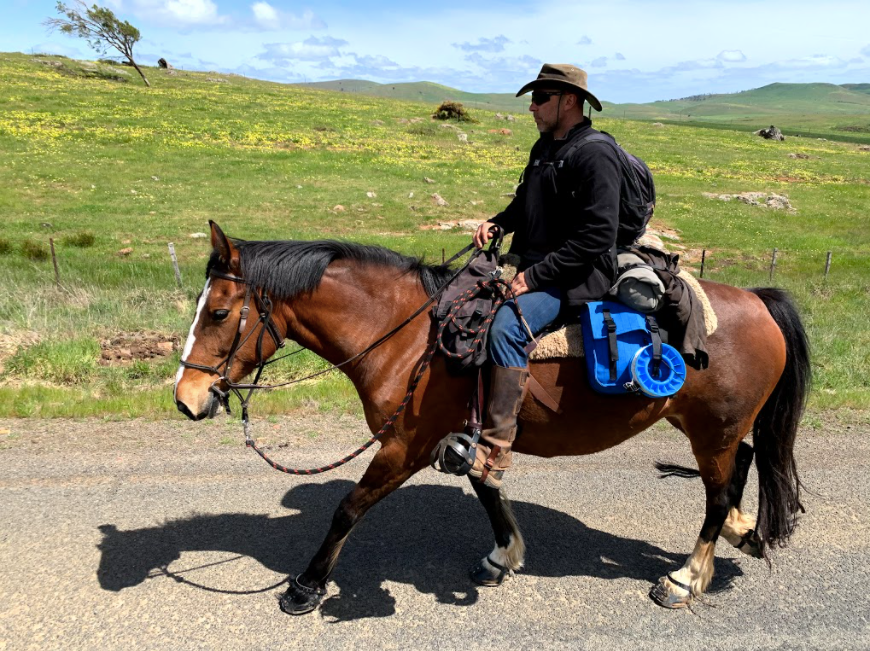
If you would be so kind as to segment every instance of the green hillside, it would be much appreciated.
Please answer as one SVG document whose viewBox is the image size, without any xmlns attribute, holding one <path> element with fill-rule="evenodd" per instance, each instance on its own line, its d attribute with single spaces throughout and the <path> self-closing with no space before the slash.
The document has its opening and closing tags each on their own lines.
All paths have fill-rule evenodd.
<svg viewBox="0 0 870 651">
<path fill-rule="evenodd" d="M 475 110 L 476 123 L 446 124 L 430 118 L 436 102 L 422 103 L 264 82 L 231 75 L 148 69 L 150 90 L 128 69 L 55 57 L 0 53 L 0 416 L 179 416 L 172 403 L 171 388 L 179 357 L 177 345 L 188 331 L 211 246 L 202 234 L 212 218 L 230 235 L 246 239 L 343 239 L 378 244 L 435 262 L 467 245 L 470 235 L 457 221 L 482 222 L 506 206 L 538 132 L 527 114 L 508 124 L 491 111 Z M 698 270 L 702 250 L 707 250 L 705 277 L 740 286 L 768 286 L 771 248 L 780 250 L 774 284 L 791 290 L 801 309 L 814 351 L 815 407 L 870 407 L 870 210 L 870 147 L 804 138 L 776 144 L 737 130 L 619 119 L 609 110 L 595 122 L 648 163 L 656 179 L 658 199 L 653 225 L 686 267 Z M 256 397 L 256 415 L 300 409 L 359 409 L 352 386 L 338 374 L 285 391 Z M 786 194 L 793 213 L 704 195 L 745 192 Z M 269 369 L 270 379 L 281 381 L 325 367 L 322 361 L 305 352 Z M 177 347 L 166 356 L 128 358 L 143 341 Z M 172 242 L 178 256 L 183 286 L 178 289 L 166 245 Z M 49 247 L 53 239 L 60 281 L 57 285 Z M 822 276 L 828 250 L 834 257 L 829 278 Z"/>
<path fill-rule="evenodd" d="M 349 93 L 356 93 L 365 95 L 410 101 L 417 101 L 436 105 L 446 100 L 462 102 L 466 107 L 497 111 L 505 111 L 513 113 L 520 113 L 528 109 L 528 98 L 518 98 L 511 94 L 488 94 L 467 92 L 430 82 L 423 82 L 384 84 L 362 80 L 336 80 L 338 81 L 316 82 L 298 85 L 303 87 Z"/>
<path fill-rule="evenodd" d="M 775 83 L 761 88 L 730 94 L 701 95 L 690 98 L 641 104 L 603 102 L 605 117 L 613 117 L 664 122 L 719 126 L 753 131 L 774 124 L 782 129 L 787 136 L 822 137 L 853 142 L 870 142 L 870 84 L 791 84 Z M 339 80 L 300 85 L 304 87 L 436 104 L 444 100 L 459 101 L 471 108 L 522 113 L 528 109 L 528 97 L 517 98 L 512 94 L 474 94 L 428 82 L 385 84 L 359 80 Z"/>
</svg>

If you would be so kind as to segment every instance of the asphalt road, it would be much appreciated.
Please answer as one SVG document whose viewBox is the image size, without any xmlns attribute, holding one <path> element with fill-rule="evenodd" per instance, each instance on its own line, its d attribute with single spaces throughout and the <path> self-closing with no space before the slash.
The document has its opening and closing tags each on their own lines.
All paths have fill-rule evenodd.
<svg viewBox="0 0 870 651">
<path fill-rule="evenodd" d="M 854 413 L 801 433 L 798 454 L 808 509 L 790 546 L 775 555 L 773 568 L 719 543 L 713 591 L 691 610 L 669 611 L 656 606 L 646 595 L 657 578 L 681 565 L 694 544 L 703 516 L 703 494 L 699 480 L 658 480 L 651 464 L 658 459 L 691 464 L 688 444 L 678 433 L 662 428 L 642 435 L 620 447 L 591 457 L 549 460 L 520 456 L 506 483 L 528 546 L 527 567 L 496 590 L 475 587 L 467 578 L 467 569 L 493 547 L 489 526 L 466 481 L 425 471 L 373 510 L 348 541 L 321 611 L 295 618 L 280 613 L 276 600 L 286 576 L 302 571 L 324 535 L 338 501 L 362 472 L 369 455 L 335 472 L 308 479 L 278 474 L 241 445 L 238 428 L 227 422 L 0 421 L 0 649 L 485 649 L 778 649 L 870 649 L 870 427 L 867 416 Z M 314 465 L 340 457 L 366 434 L 357 419 L 314 416 L 258 425 L 258 436 L 282 447 L 275 451 L 280 462 Z M 747 504 L 754 511 L 755 482 L 751 476 Z"/>
</svg>

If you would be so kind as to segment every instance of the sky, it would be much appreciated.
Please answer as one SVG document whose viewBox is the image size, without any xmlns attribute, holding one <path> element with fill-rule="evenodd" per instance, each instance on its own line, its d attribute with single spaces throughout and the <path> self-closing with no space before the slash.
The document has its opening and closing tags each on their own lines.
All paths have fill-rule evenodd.
<svg viewBox="0 0 870 651">
<path fill-rule="evenodd" d="M 138 63 L 154 65 L 161 56 L 178 68 L 233 73 L 280 82 L 305 82 L 341 79 L 365 79 L 383 83 L 430 81 L 471 92 L 514 92 L 537 75 L 542 63 L 573 63 L 589 72 L 589 88 L 601 100 L 623 103 L 675 99 L 700 94 L 737 92 L 777 82 L 870 83 L 870 2 L 866 0 L 789 1 L 695 0 L 691 2 L 634 0 L 587 1 L 583 0 L 439 0 L 435 2 L 340 0 L 103 0 L 99 3 L 139 28 L 143 38 L 134 49 Z M 0 51 L 57 53 L 76 58 L 96 58 L 97 54 L 80 39 L 47 30 L 42 21 L 57 14 L 54 0 L 0 0 L 4 20 L 0 26 Z"/>
</svg>

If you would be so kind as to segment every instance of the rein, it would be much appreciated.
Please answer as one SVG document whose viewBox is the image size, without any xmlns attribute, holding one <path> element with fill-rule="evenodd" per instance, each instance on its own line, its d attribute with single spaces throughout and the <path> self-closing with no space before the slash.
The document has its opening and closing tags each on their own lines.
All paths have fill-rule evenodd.
<svg viewBox="0 0 870 651">
<path fill-rule="evenodd" d="M 317 468 L 305 469 L 285 467 L 271 459 L 256 444 L 252 434 L 252 427 L 248 414 L 248 406 L 255 389 L 271 390 L 308 380 L 344 366 L 358 359 L 384 343 L 402 329 L 434 303 L 443 291 L 466 269 L 483 249 L 473 251 L 468 261 L 434 292 L 429 299 L 400 324 L 358 353 L 344 361 L 302 378 L 277 384 L 265 385 L 258 384 L 265 366 L 302 351 L 304 347 L 274 360 L 264 360 L 262 352 L 264 334 L 268 331 L 279 349 L 285 345 L 272 319 L 273 304 L 260 288 L 255 288 L 243 278 L 214 270 L 210 271 L 210 276 L 246 285 L 246 292 L 238 328 L 231 347 L 226 359 L 215 366 L 201 365 L 181 360 L 181 366 L 219 375 L 209 389 L 217 396 L 230 414 L 229 398 L 231 393 L 236 395 L 240 402 L 246 446 L 251 448 L 276 470 L 289 474 L 300 475 L 314 475 L 338 468 L 359 456 L 386 433 L 405 409 L 424 374 L 428 369 L 436 349 L 444 347 L 440 342 L 444 328 L 451 319 L 445 319 L 441 322 L 436 339 L 429 347 L 413 380 L 403 400 L 377 433 L 355 451 L 336 462 Z M 260 323 L 264 324 L 257 338 L 257 370 L 252 383 L 234 383 L 229 376 L 236 353 L 250 338 Z M 243 339 L 242 335 L 246 327 L 252 296 L 256 304 L 259 314 L 258 322 Z M 475 248 L 473 244 L 469 244 L 445 262 L 445 267 Z M 469 300 L 477 288 L 473 288 L 454 303 L 454 308 L 459 300 Z M 481 333 L 493 318 L 496 308 L 481 327 Z M 491 246 L 498 248 L 502 238 L 497 235 Z M 221 391 L 216 385 L 224 381 L 228 391 Z M 502 279 L 494 278 L 491 282 L 507 285 Z M 478 285 L 482 290 L 484 281 L 479 281 Z M 247 396 L 241 393 L 247 389 Z"/>
</svg>

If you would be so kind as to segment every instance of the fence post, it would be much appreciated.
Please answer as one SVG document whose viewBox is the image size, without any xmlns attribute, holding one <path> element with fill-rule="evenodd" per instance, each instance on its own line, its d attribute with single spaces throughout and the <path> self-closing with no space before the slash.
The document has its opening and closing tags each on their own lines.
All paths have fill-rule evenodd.
<svg viewBox="0 0 870 651">
<path fill-rule="evenodd" d="M 827 254 L 824 275 L 824 280 L 827 280 L 831 264 L 832 258 L 832 252 L 828 250 Z"/>
<path fill-rule="evenodd" d="M 772 254 L 772 258 L 770 268 L 769 277 L 769 281 L 772 281 L 775 273 L 778 249 L 774 247 Z"/>
<path fill-rule="evenodd" d="M 446 253 L 445 248 L 442 248 L 442 265 L 445 263 L 446 259 Z"/>
<path fill-rule="evenodd" d="M 172 262 L 174 270 L 176 280 L 178 288 L 182 288 L 182 280 L 173 242 L 168 243 L 168 247 Z"/>
<path fill-rule="evenodd" d="M 702 254 L 700 272 L 700 278 L 704 278 L 705 260 L 706 254 L 706 250 L 702 250 Z"/>
<path fill-rule="evenodd" d="M 60 289 L 61 285 L 60 284 L 59 270 L 58 266 L 53 238 L 49 237 L 50 246 L 55 276 L 56 289 Z"/>
</svg>

